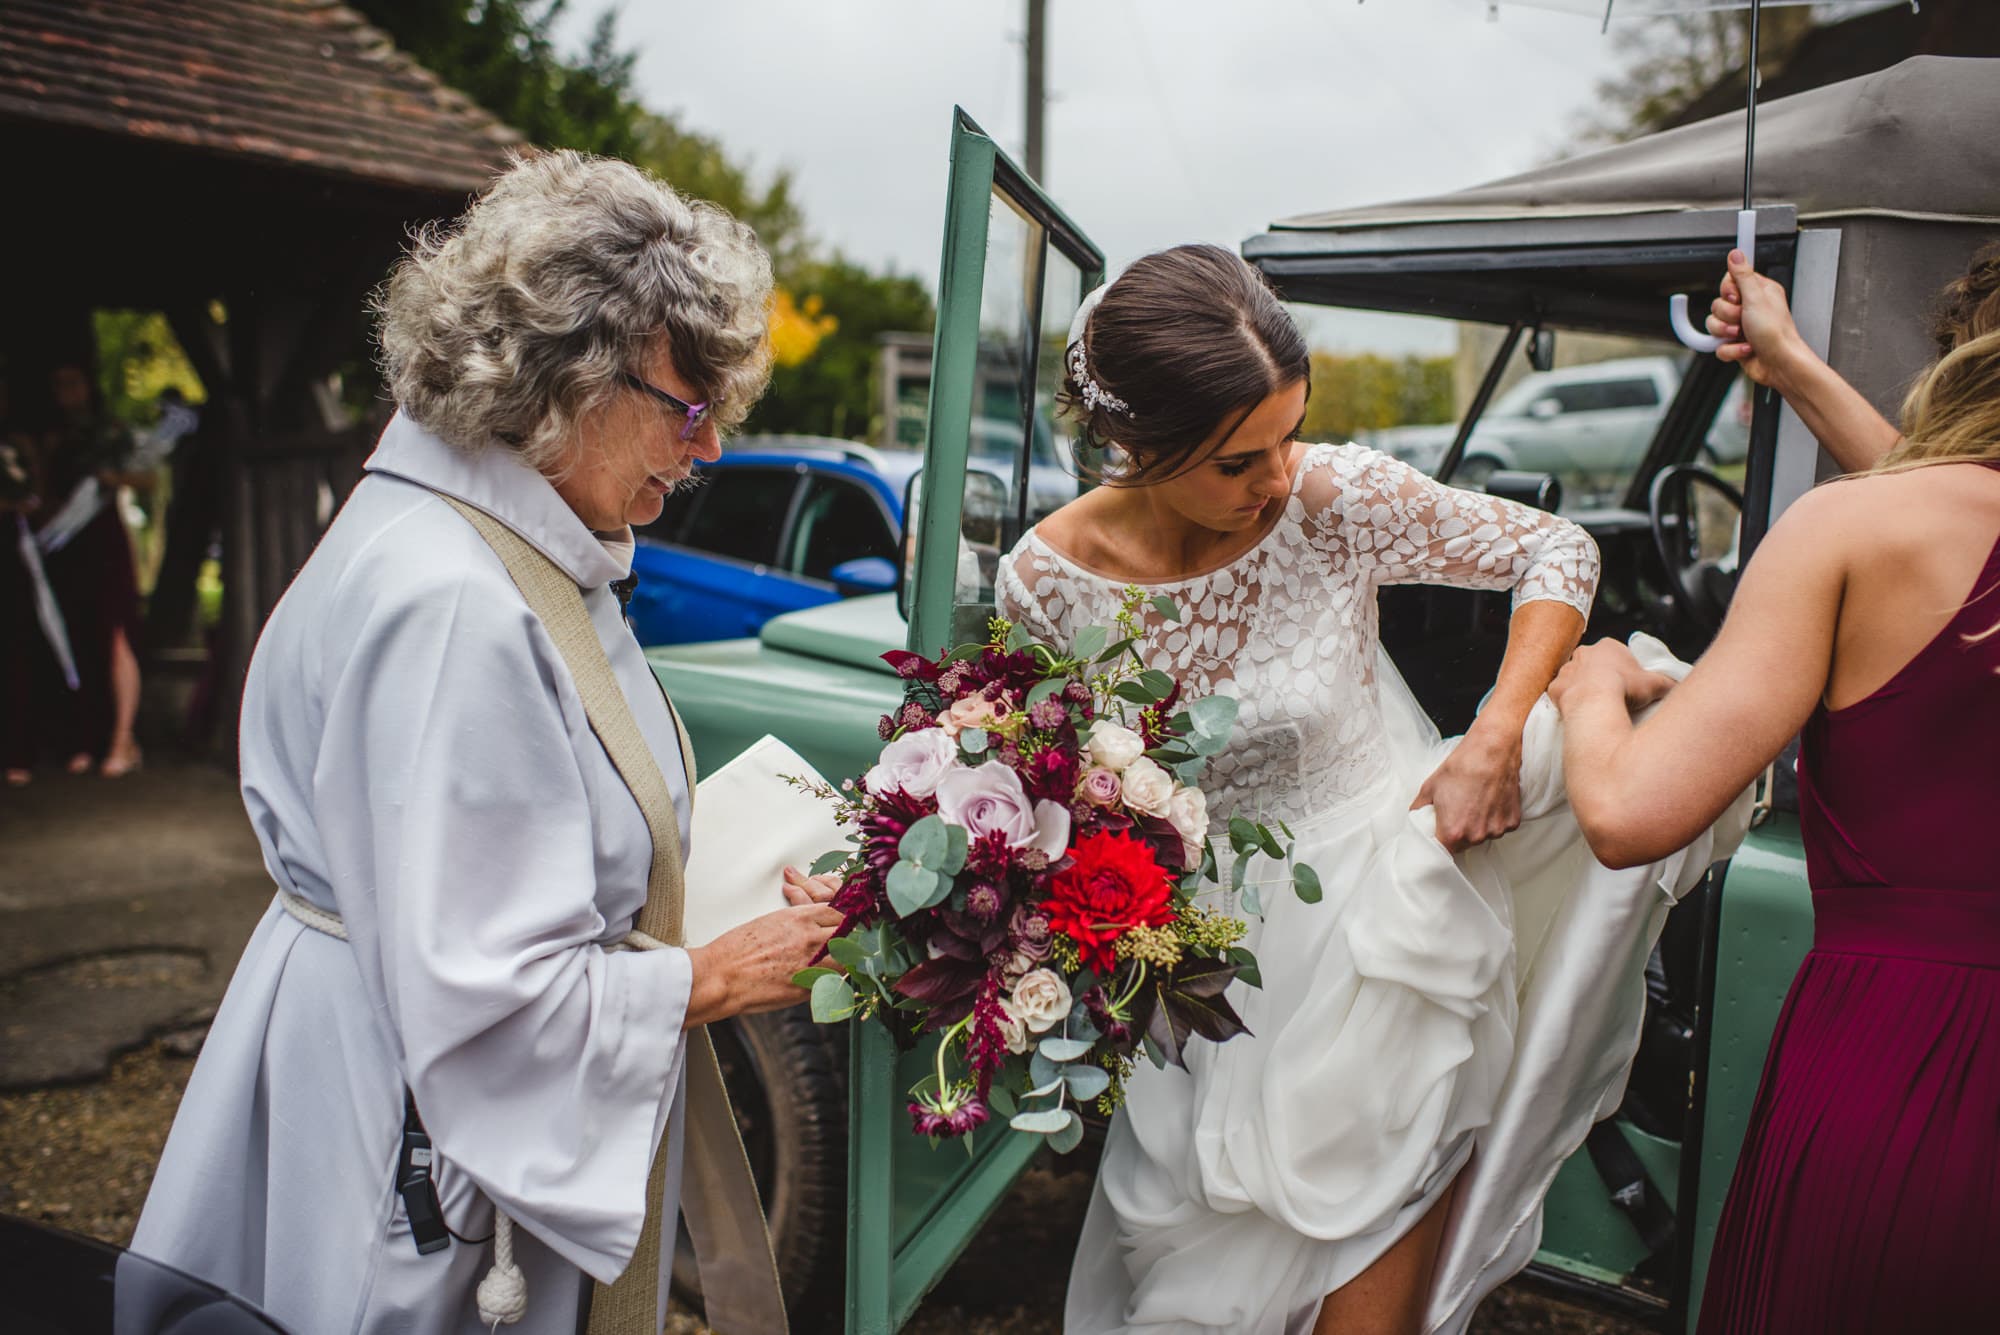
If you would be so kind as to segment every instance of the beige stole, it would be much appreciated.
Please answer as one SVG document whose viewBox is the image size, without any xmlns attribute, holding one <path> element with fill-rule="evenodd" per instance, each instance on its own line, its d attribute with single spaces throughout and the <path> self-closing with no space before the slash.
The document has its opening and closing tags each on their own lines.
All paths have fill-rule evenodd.
<svg viewBox="0 0 2000 1335">
<path fill-rule="evenodd" d="M 722 1335 L 780 1335 L 788 1329 L 775 1257 L 761 1204 L 711 1039 L 705 1027 L 687 1034 L 684 1147 L 681 1199 L 699 1264 L 707 1323 Z M 683 863 L 677 817 L 669 789 L 620 689 L 576 583 L 551 560 L 495 518 L 450 496 L 441 496 L 472 525 L 499 556 L 567 664 L 591 726 L 644 814 L 654 847 L 646 898 L 627 943 L 641 949 L 681 944 L 684 896 Z M 667 1241 L 664 1184 L 667 1156 L 665 1141 L 655 1148 L 647 1183 L 645 1222 L 632 1261 L 614 1283 L 594 1285 L 587 1335 L 658 1335 L 660 1251 Z M 696 769 L 685 728 L 670 701 L 692 803 Z"/>
</svg>

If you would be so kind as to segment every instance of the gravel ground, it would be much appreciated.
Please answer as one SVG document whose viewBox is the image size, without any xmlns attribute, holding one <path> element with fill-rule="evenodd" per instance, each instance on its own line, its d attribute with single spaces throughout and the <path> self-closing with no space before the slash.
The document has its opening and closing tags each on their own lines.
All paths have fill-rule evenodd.
<svg viewBox="0 0 2000 1335">
<path fill-rule="evenodd" d="M 191 1070 L 195 1033 L 161 1039 L 115 1060 L 104 1080 L 0 1095 L 0 1209 L 120 1244 L 128 1243 L 181 1092 Z M 1090 1187 L 1089 1176 L 1039 1167 L 1025 1174 L 996 1216 L 939 1287 L 939 1295 L 923 1306 L 905 1329 L 912 1335 L 1057 1335 L 1063 1282 Z M 1642 1327 L 1572 1307 L 1515 1286 L 1494 1295 L 1473 1322 L 1474 1335 L 1645 1335 Z M 666 1335 L 702 1335 L 706 1328 L 693 1316 L 678 1312 L 668 1323 Z"/>
</svg>

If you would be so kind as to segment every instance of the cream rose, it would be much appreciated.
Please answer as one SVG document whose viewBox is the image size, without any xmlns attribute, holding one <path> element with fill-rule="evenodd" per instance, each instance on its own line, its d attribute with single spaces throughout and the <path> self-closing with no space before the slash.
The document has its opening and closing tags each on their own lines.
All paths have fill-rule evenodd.
<svg viewBox="0 0 2000 1335">
<path fill-rule="evenodd" d="M 1094 722 L 1086 742 L 1087 751 L 1096 764 L 1115 773 L 1121 773 L 1129 766 L 1142 757 L 1146 745 L 1140 735 L 1120 725 L 1104 719 L 1099 719 Z"/>
<path fill-rule="evenodd" d="M 998 1022 L 998 1027 L 1009 1052 L 1017 1055 L 1026 1053 L 1029 1047 L 1026 1027 L 1022 1019 L 1014 1010 L 1009 1000 L 1003 999 L 999 1006 L 1000 1016 Z"/>
<path fill-rule="evenodd" d="M 1148 816 L 1166 816 L 1175 790 L 1175 781 L 1169 773 L 1155 762 L 1143 756 L 1129 763 L 1120 776 L 1123 803 L 1131 810 Z"/>
<path fill-rule="evenodd" d="M 1208 822 L 1207 801 L 1204 793 L 1198 788 L 1182 787 L 1174 793 L 1168 805 L 1167 818 L 1182 838 L 1187 848 L 1190 865 L 1198 861 L 1207 838 Z"/>
<path fill-rule="evenodd" d="M 1048 969 L 1037 969 L 1025 975 L 1016 983 L 1008 1005 L 1030 1032 L 1043 1033 L 1065 1019 L 1071 1010 L 1073 1002 L 1068 986 L 1058 974 Z"/>
</svg>

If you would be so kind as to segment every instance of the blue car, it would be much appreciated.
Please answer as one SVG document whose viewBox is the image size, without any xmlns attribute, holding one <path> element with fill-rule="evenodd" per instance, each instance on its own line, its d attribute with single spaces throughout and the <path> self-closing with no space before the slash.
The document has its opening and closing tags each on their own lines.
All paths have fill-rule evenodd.
<svg viewBox="0 0 2000 1335">
<path fill-rule="evenodd" d="M 848 441 L 806 436 L 750 436 L 732 443 L 720 461 L 699 466 L 703 484 L 672 495 L 659 519 L 639 530 L 633 565 L 640 581 L 627 609 L 641 645 L 752 637 L 773 616 L 861 594 L 885 592 L 895 588 L 902 530 L 904 489 L 921 462 L 919 454 L 882 453 Z"/>
</svg>

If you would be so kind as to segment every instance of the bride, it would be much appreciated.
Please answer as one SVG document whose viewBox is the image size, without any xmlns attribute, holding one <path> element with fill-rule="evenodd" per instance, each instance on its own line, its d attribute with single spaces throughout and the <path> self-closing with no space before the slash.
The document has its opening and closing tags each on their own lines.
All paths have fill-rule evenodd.
<svg viewBox="0 0 2000 1335">
<path fill-rule="evenodd" d="M 1127 585 L 1168 595 L 1184 614 L 1176 623 L 1150 612 L 1139 651 L 1194 696 L 1222 691 L 1241 700 L 1237 734 L 1208 770 L 1211 811 L 1287 821 L 1327 891 L 1317 905 L 1272 892 L 1252 936 L 1264 987 L 1231 993 L 1253 1036 L 1188 1049 L 1188 1070 L 1141 1067 L 1112 1129 L 1071 1277 L 1068 1332 L 1397 1332 L 1461 1326 L 1480 1297 L 1532 1256 L 1546 1176 L 1614 1104 L 1638 1021 L 1630 1012 L 1650 939 L 1639 945 L 1608 1032 L 1597 1043 L 1614 1061 L 1540 1060 L 1517 1069 L 1517 879 L 1559 899 L 1602 868 L 1562 853 L 1581 844 L 1561 797 L 1558 750 L 1533 725 L 1544 690 L 1581 638 L 1599 572 L 1595 543 L 1571 521 L 1444 484 L 1362 446 L 1300 444 L 1310 365 L 1304 338 L 1256 272 L 1226 249 L 1187 245 L 1141 259 L 1078 312 L 1061 399 L 1089 442 L 1109 448 L 1109 481 L 1047 517 L 1001 562 L 999 610 L 1055 644 L 1112 619 Z M 1378 646 L 1376 588 L 1411 581 L 1513 591 L 1506 656 L 1491 696 L 1465 737 L 1443 745 Z M 1677 893 L 1707 865 L 1707 847 L 1627 880 Z M 1577 954 L 1576 928 L 1548 910 L 1535 932 Z M 1511 1162 L 1467 1163 L 1497 1126 Z M 1495 856 L 1526 817 L 1522 857 Z M 1632 705 L 1644 706 L 1670 683 L 1656 675 Z M 1505 1180 L 1466 1191 L 1490 1167 Z"/>
</svg>

